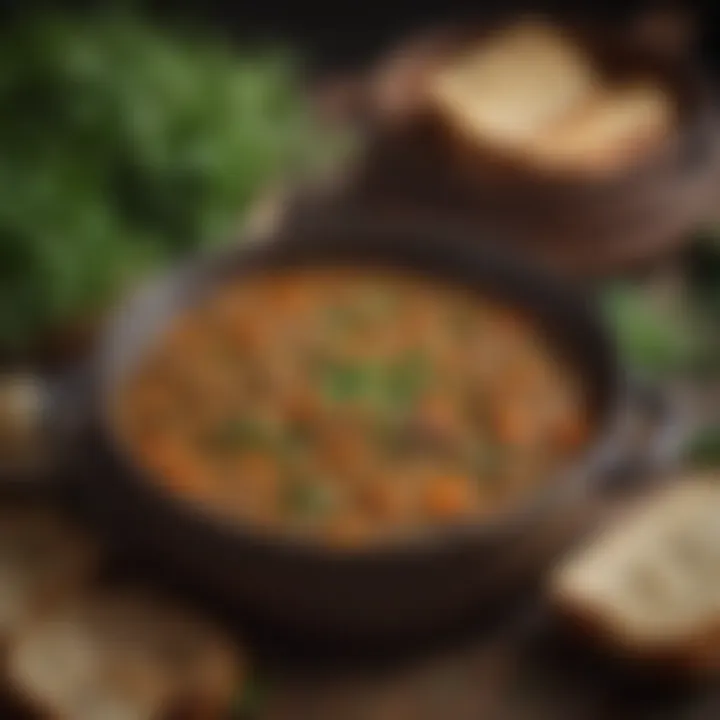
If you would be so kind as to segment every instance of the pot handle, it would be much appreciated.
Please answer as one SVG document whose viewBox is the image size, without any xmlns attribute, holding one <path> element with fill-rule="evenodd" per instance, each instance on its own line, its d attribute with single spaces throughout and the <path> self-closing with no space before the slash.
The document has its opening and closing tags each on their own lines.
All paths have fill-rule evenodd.
<svg viewBox="0 0 720 720">
<path fill-rule="evenodd" d="M 684 446 L 691 434 L 692 428 L 682 402 L 674 393 L 633 377 L 627 381 L 627 410 L 625 414 L 620 450 L 605 469 L 603 486 L 612 492 L 636 487 L 645 479 L 650 480 L 671 468 L 681 459 Z"/>
</svg>

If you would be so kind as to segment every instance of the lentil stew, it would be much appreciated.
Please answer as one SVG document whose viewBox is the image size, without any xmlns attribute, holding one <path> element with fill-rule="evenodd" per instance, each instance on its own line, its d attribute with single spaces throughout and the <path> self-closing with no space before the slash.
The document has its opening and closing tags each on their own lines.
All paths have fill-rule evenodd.
<svg viewBox="0 0 720 720">
<path fill-rule="evenodd" d="M 120 391 L 116 416 L 124 439 L 151 475 L 173 493 L 258 527 L 308 535 L 333 544 L 357 545 L 453 523 L 475 521 L 508 508 L 556 474 L 589 440 L 590 414 L 580 376 L 530 316 L 491 297 L 394 271 L 307 268 L 266 273 L 225 284 L 175 320 Z"/>
</svg>

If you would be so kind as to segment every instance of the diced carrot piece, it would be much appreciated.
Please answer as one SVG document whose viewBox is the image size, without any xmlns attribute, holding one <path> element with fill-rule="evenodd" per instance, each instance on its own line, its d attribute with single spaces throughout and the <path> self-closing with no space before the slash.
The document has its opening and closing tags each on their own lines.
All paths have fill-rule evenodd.
<svg viewBox="0 0 720 720">
<path fill-rule="evenodd" d="M 276 460 L 271 456 L 265 453 L 259 452 L 245 453 L 235 462 L 235 470 L 241 473 L 247 477 L 249 481 L 257 484 L 265 484 L 272 485 L 277 482 L 279 475 L 279 469 Z"/>
<path fill-rule="evenodd" d="M 228 332 L 234 342 L 243 347 L 254 349 L 260 347 L 268 332 L 257 323 L 244 318 L 238 320 L 228 327 Z"/>
<path fill-rule="evenodd" d="M 316 394 L 312 392 L 309 388 L 301 386 L 295 386 L 286 399 L 286 410 L 289 418 L 296 422 L 303 423 L 312 423 L 316 418 L 320 408 L 320 403 Z"/>
<path fill-rule="evenodd" d="M 557 443 L 564 449 L 574 449 L 580 447 L 586 442 L 589 432 L 588 422 L 581 416 L 572 414 L 565 417 L 558 425 L 555 430 L 555 438 Z"/>
<path fill-rule="evenodd" d="M 403 496 L 396 484 L 387 481 L 379 480 L 363 487 L 360 494 L 360 498 L 363 505 L 372 516 L 387 519 L 397 520 L 399 516 L 403 514 L 405 504 Z"/>
<path fill-rule="evenodd" d="M 202 487 L 203 473 L 202 465 L 181 443 L 168 440 L 157 443 L 151 451 L 151 467 L 161 475 L 165 485 L 172 490 L 185 493 L 196 493 Z"/>
<path fill-rule="evenodd" d="M 496 407 L 493 417 L 494 430 L 498 439 L 502 442 L 512 445 L 523 445 L 531 440 L 535 431 L 532 414 L 515 402 L 501 401 Z"/>
<path fill-rule="evenodd" d="M 368 458 L 368 451 L 364 438 L 356 428 L 337 427 L 328 430 L 322 450 L 323 457 L 331 468 L 341 473 L 345 473 L 363 465 Z"/>
<path fill-rule="evenodd" d="M 333 544 L 342 547 L 355 547 L 361 545 L 366 542 L 371 533 L 371 526 L 365 519 L 358 515 L 354 514 L 349 514 L 337 518 L 328 528 L 327 533 L 328 540 Z"/>
<path fill-rule="evenodd" d="M 306 304 L 311 298 L 310 288 L 305 283 L 299 282 L 291 277 L 277 281 L 273 288 L 272 293 L 271 301 L 276 308 L 280 310 L 297 310 Z"/>
<path fill-rule="evenodd" d="M 441 476 L 433 480 L 426 486 L 423 500 L 424 510 L 432 517 L 438 519 L 450 519 L 466 513 L 472 508 L 472 496 L 470 483 L 465 476 Z"/>
<path fill-rule="evenodd" d="M 444 395 L 437 394 L 430 396 L 423 400 L 417 411 L 417 420 L 432 433 L 444 437 L 448 437 L 454 435 L 461 425 L 456 407 L 450 398 Z"/>
</svg>

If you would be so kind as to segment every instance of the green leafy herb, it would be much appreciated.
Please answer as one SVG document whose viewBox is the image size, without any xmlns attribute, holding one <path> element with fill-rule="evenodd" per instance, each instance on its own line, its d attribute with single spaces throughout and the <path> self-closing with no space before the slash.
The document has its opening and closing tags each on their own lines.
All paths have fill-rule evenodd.
<svg viewBox="0 0 720 720">
<path fill-rule="evenodd" d="M 235 52 L 215 39 L 191 38 L 118 13 L 82 19 L 42 13 L 6 25 L 0 33 L 0 104 L 3 108 L 0 147 L 0 348 L 26 349 L 43 333 L 101 311 L 129 282 L 168 259 L 232 235 L 257 192 L 289 170 L 305 168 L 334 144 L 314 123 L 297 74 L 295 59 L 282 49 L 270 48 Z"/>
<path fill-rule="evenodd" d="M 406 406 L 414 401 L 427 384 L 430 372 L 430 368 L 427 357 L 421 353 L 412 353 L 388 368 L 383 379 L 383 397 L 394 406 Z"/>
<path fill-rule="evenodd" d="M 706 361 L 708 350 L 705 333 L 698 332 L 699 320 L 689 313 L 675 315 L 655 306 L 651 298 L 641 289 L 628 286 L 617 286 L 607 291 L 603 297 L 603 309 L 614 331 L 622 358 L 634 368 L 659 374 L 697 369 Z"/>
</svg>

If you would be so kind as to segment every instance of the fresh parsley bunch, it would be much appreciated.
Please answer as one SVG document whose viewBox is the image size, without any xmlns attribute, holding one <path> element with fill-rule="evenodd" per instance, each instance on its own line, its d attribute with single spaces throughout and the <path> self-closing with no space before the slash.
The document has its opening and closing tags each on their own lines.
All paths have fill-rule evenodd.
<svg viewBox="0 0 720 720">
<path fill-rule="evenodd" d="M 0 33 L 0 200 L 0 349 L 23 350 L 47 331 L 98 313 L 127 283 L 150 268 L 207 243 L 230 237 L 256 193 L 283 173 L 304 164 L 328 146 L 312 120 L 292 56 L 275 48 L 237 53 L 219 43 L 160 30 L 132 17 L 114 15 L 90 19 L 47 16 L 10 25 Z"/>
</svg>

